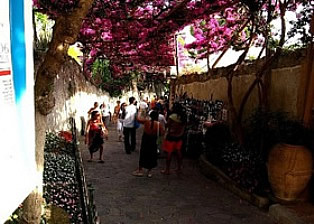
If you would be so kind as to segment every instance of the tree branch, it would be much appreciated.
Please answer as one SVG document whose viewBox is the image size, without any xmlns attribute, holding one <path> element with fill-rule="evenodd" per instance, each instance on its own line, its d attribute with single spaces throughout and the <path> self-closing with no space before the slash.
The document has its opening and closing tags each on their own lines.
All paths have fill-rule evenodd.
<svg viewBox="0 0 314 224">
<path fill-rule="evenodd" d="M 282 26 L 281 32 L 281 36 L 278 47 L 276 48 L 276 52 L 270 57 L 256 74 L 256 78 L 253 82 L 244 96 L 241 103 L 238 115 L 238 123 L 242 123 L 243 113 L 244 109 L 250 95 L 256 85 L 265 73 L 265 72 L 269 66 L 271 66 L 274 61 L 279 57 L 282 51 L 282 48 L 285 42 L 285 38 L 286 28 L 284 16 L 285 16 L 286 5 L 280 3 L 280 8 L 281 28 Z"/>
</svg>

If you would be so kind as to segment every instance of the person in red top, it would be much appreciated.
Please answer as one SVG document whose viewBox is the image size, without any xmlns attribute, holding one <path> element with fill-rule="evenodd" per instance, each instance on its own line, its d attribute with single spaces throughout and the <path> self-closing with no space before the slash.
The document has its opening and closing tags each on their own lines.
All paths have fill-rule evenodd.
<svg viewBox="0 0 314 224">
<path fill-rule="evenodd" d="M 175 102 L 172 112 L 169 117 L 166 125 L 167 133 L 163 142 L 162 147 L 165 152 L 167 152 L 166 167 L 165 169 L 161 171 L 164 174 L 170 174 L 170 166 L 173 152 L 177 152 L 177 172 L 179 173 L 181 172 L 182 164 L 182 154 L 181 150 L 182 146 L 186 123 L 186 115 L 181 105 Z"/>
<path fill-rule="evenodd" d="M 103 163 L 104 162 L 103 157 L 103 145 L 104 141 L 103 137 L 108 135 L 108 131 L 102 122 L 100 113 L 98 111 L 95 111 L 91 112 L 91 118 L 88 122 L 86 131 L 85 140 L 85 144 L 87 144 L 90 152 L 90 159 L 87 161 L 92 161 L 93 159 L 93 153 L 98 152 L 96 151 L 100 150 L 99 158 L 99 162 Z"/>
</svg>

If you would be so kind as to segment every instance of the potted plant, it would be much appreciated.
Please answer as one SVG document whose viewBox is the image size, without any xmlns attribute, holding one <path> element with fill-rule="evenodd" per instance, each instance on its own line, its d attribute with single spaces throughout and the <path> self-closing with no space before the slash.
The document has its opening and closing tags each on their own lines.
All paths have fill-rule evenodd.
<svg viewBox="0 0 314 224">
<path fill-rule="evenodd" d="M 313 136 L 312 137 L 313 131 L 312 130 L 303 126 L 302 122 L 292 119 L 287 116 L 281 116 L 276 122 L 274 126 L 278 141 L 270 151 L 267 165 L 269 181 L 274 194 L 278 198 L 284 201 L 293 201 L 297 199 L 300 194 L 306 187 L 312 175 L 313 163 L 311 149 L 313 146 L 312 142 Z"/>
</svg>

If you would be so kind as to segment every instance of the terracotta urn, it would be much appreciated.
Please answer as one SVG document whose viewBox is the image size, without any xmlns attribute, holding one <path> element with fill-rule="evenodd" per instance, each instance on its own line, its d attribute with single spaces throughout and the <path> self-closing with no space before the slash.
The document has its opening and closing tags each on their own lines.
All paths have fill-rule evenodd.
<svg viewBox="0 0 314 224">
<path fill-rule="evenodd" d="M 282 144 L 277 144 L 271 149 L 268 159 L 268 176 L 274 195 L 278 198 L 284 201 L 293 201 L 297 199 L 300 194 L 306 187 L 312 175 L 313 162 L 312 159 L 312 154 L 310 150 L 303 146 L 296 145 Z"/>
</svg>

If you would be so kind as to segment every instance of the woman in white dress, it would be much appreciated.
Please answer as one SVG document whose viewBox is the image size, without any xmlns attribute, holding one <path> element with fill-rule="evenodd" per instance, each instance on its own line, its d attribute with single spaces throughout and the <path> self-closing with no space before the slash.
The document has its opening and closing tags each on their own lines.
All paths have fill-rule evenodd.
<svg viewBox="0 0 314 224">
<path fill-rule="evenodd" d="M 120 109 L 118 118 L 117 123 L 117 129 L 119 140 L 120 141 L 122 141 L 123 131 L 123 127 L 122 120 L 124 119 L 125 113 L 125 108 L 126 104 L 124 103 L 122 103 Z"/>
</svg>

